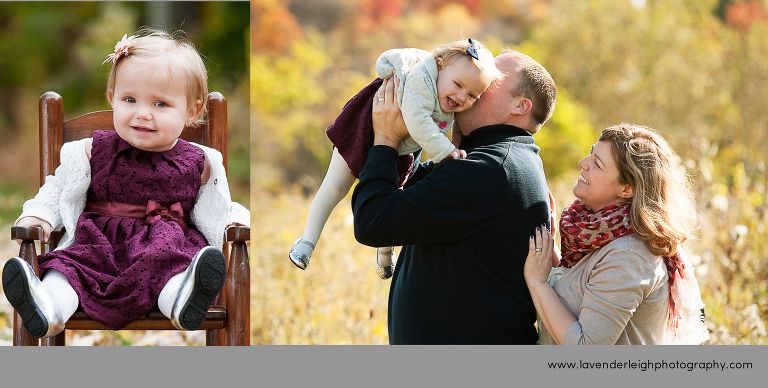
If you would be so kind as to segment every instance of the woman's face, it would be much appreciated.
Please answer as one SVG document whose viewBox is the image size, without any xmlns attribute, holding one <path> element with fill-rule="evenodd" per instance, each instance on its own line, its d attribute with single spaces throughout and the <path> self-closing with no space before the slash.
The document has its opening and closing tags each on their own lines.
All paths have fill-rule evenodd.
<svg viewBox="0 0 768 388">
<path fill-rule="evenodd" d="M 577 163 L 581 169 L 581 173 L 573 190 L 574 195 L 581 200 L 594 211 L 598 211 L 606 207 L 632 197 L 632 188 L 628 185 L 621 185 L 618 181 L 618 170 L 611 151 L 611 143 L 604 141 L 600 141 L 592 147 L 591 154 L 581 160 Z"/>
</svg>

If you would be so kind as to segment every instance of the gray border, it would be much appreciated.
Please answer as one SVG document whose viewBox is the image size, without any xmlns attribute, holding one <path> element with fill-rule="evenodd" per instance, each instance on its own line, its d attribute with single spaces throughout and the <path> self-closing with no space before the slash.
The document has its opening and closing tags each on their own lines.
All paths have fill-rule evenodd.
<svg viewBox="0 0 768 388">
<path fill-rule="evenodd" d="M 75 347 L 40 349 L 3 347 L 0 351 L 4 381 L 33 381 L 36 386 L 49 382 L 57 386 L 79 381 L 88 385 L 124 385 L 154 387 L 160 384 L 202 386 L 217 386 L 234 383 L 256 386 L 306 386 L 326 385 L 360 387 L 401 385 L 410 386 L 517 386 L 527 383 L 545 387 L 563 384 L 590 385 L 648 386 L 650 382 L 669 383 L 704 383 L 708 386 L 728 386 L 735 382 L 760 381 L 759 371 L 765 370 L 768 348 L 763 346 L 635 346 L 555 347 L 533 346 L 254 346 L 241 348 L 169 347 L 97 348 Z M 622 363 L 627 366 L 620 369 L 551 369 L 546 366 L 551 362 Z M 701 370 L 697 367 L 713 362 L 752 362 L 752 369 Z M 654 371 L 652 365 L 663 361 L 667 363 L 698 363 L 693 370 L 668 367 Z M 640 364 L 649 361 L 652 367 L 643 371 Z"/>
</svg>

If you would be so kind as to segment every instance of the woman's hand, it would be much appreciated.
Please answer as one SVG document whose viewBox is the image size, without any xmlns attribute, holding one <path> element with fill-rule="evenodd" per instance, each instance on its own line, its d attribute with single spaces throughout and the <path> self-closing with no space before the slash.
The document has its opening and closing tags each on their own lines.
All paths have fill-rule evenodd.
<svg viewBox="0 0 768 388">
<path fill-rule="evenodd" d="M 553 260 L 552 260 L 554 240 L 544 224 L 541 227 L 537 228 L 535 234 L 529 239 L 529 252 L 524 267 L 524 278 L 529 287 L 539 282 L 548 283 L 547 279 L 552 268 Z"/>
<path fill-rule="evenodd" d="M 396 77 L 392 77 L 388 79 L 385 79 L 373 101 L 373 112 L 372 117 L 374 133 L 374 145 L 385 145 L 397 149 L 401 141 L 409 135 L 397 102 L 396 91 L 399 86 L 400 79 Z"/>
<path fill-rule="evenodd" d="M 43 230 L 43 237 L 44 241 L 48 241 L 50 237 L 52 227 L 51 227 L 50 223 L 42 219 L 32 216 L 28 216 L 19 220 L 15 225 L 21 227 L 41 227 Z M 20 244 L 20 240 L 16 242 Z"/>
<path fill-rule="evenodd" d="M 562 344 L 564 335 L 568 327 L 577 320 L 565 306 L 549 283 L 548 278 L 552 268 L 552 257 L 554 238 L 543 224 L 530 239 L 529 246 L 529 252 L 524 267 L 524 277 L 538 315 L 547 331 L 556 344 Z"/>
</svg>

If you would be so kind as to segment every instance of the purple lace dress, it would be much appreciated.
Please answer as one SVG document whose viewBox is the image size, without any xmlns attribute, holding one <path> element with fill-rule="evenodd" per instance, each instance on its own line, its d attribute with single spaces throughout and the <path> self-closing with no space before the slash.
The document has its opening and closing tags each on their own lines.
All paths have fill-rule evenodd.
<svg viewBox="0 0 768 388">
<path fill-rule="evenodd" d="M 377 93 L 384 80 L 377 78 L 346 103 L 337 119 L 326 129 L 326 134 L 346 162 L 353 176 L 359 179 L 359 174 L 367 160 L 367 152 L 374 142 L 374 136 L 372 119 L 373 99 L 378 98 Z M 397 161 L 398 185 L 403 187 L 413 169 L 415 158 L 414 154 L 400 155 Z"/>
<path fill-rule="evenodd" d="M 56 269 L 65 275 L 78 295 L 82 309 L 92 318 L 113 330 L 118 330 L 156 307 L 159 293 L 171 277 L 184 271 L 198 251 L 208 245 L 203 235 L 191 226 L 185 232 L 177 222 L 160 219 L 146 225 L 142 219 L 107 216 L 92 212 L 83 212 L 77 222 L 74 244 L 70 247 L 38 256 L 41 270 Z M 166 208 L 179 202 L 187 218 L 192 209 L 200 187 L 205 157 L 201 149 L 180 139 L 172 149 L 162 152 L 149 152 L 135 148 L 119 137 L 115 131 L 97 131 L 93 138 L 92 157 L 90 161 L 92 177 L 88 193 L 88 202 L 115 202 L 145 207 L 150 199 Z"/>
</svg>

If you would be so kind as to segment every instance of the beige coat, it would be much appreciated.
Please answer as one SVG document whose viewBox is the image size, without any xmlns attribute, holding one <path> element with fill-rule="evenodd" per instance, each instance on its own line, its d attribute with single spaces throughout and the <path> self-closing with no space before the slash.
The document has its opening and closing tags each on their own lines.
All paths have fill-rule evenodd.
<svg viewBox="0 0 768 388">
<path fill-rule="evenodd" d="M 567 328 L 563 338 L 563 344 L 663 344 L 665 339 L 669 293 L 667 269 L 662 257 L 654 255 L 643 241 L 633 233 L 615 240 L 584 257 L 554 284 L 553 289 L 577 320 Z M 547 331 L 542 326 L 542 344 L 556 344 Z"/>
</svg>

